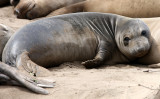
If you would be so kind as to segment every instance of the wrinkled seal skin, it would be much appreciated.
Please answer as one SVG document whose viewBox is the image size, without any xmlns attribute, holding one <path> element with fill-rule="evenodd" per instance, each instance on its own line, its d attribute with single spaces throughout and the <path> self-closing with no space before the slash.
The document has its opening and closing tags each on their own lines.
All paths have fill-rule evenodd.
<svg viewBox="0 0 160 99">
<path fill-rule="evenodd" d="M 82 64 L 89 68 L 97 67 L 102 64 L 107 64 L 128 63 L 134 61 L 139 58 L 142 57 L 148 53 L 150 49 L 152 41 L 151 37 L 150 32 L 146 24 L 138 19 L 134 19 L 117 15 L 112 14 L 94 13 L 77 13 L 75 14 L 71 14 L 42 19 L 31 23 L 25 26 L 18 31 L 10 38 L 5 47 L 3 51 L 2 58 L 3 63 L 0 63 L 0 71 L 2 74 L 0 77 L 5 80 L 12 79 L 8 81 L 14 81 L 14 84 L 18 84 L 22 85 L 36 93 L 44 94 L 48 94 L 48 92 L 42 88 L 40 88 L 45 86 L 40 86 L 36 83 L 32 77 L 36 77 L 38 75 L 40 66 L 44 66 L 45 67 L 58 65 L 65 62 L 79 61 L 83 61 Z M 26 73 L 25 74 L 18 72 L 22 69 L 25 69 Z M 30 77 L 26 76 L 28 74 L 34 74 Z M 41 83 L 47 86 L 52 84 Z M 44 71 L 44 69 L 41 70 Z"/>
<path fill-rule="evenodd" d="M 146 54 L 150 48 L 151 42 L 150 36 L 150 32 L 147 26 L 141 21 L 137 19 L 133 19 L 116 15 L 110 14 L 90 13 L 78 14 L 74 14 L 54 17 L 52 18 L 48 18 L 37 21 L 27 25 L 21 29 L 17 32 L 15 34 L 8 42 L 4 49 L 2 58 L 3 62 L 12 66 L 16 66 L 16 60 L 19 55 L 24 51 L 28 51 L 30 59 L 39 65 L 44 66 L 51 66 L 63 63 L 63 62 L 78 61 L 82 61 L 94 59 L 99 59 L 104 62 L 104 61 L 108 64 L 124 63 L 132 61 L 136 58 L 142 56 Z M 87 61 L 85 65 L 91 65 Z M 97 62 L 95 65 L 99 65 Z M 142 32 L 146 32 L 143 34 Z"/>
<path fill-rule="evenodd" d="M 32 19 L 45 16 L 51 12 L 59 8 L 72 4 L 83 1 L 85 0 L 11 0 L 11 2 L 10 0 L 11 4 L 15 6 L 14 11 L 18 18 L 25 18 Z"/>
<path fill-rule="evenodd" d="M 48 16 L 53 16 L 67 13 L 84 12 L 95 12 L 112 13 L 117 14 L 130 17 L 146 18 L 151 17 L 156 17 L 160 16 L 159 9 L 160 11 L 160 1 L 158 0 L 126 0 L 89 0 L 82 2 L 67 6 L 68 7 L 61 8 L 56 11 L 54 11 Z M 153 5 L 155 6 L 152 6 Z"/>
</svg>

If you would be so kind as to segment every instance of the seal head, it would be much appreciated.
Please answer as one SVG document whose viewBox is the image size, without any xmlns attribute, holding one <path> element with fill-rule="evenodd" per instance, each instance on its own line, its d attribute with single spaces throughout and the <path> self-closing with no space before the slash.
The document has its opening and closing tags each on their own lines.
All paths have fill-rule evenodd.
<svg viewBox="0 0 160 99">
<path fill-rule="evenodd" d="M 118 47 L 123 54 L 130 60 L 132 60 L 136 58 L 144 56 L 150 49 L 152 41 L 150 31 L 146 24 L 138 19 L 132 19 L 130 20 L 122 25 L 122 26 L 119 27 L 117 32 L 115 36 L 117 44 Z M 119 32 L 121 33 L 118 33 Z"/>
<path fill-rule="evenodd" d="M 12 0 L 10 1 L 11 5 L 15 6 L 14 10 L 14 14 L 18 17 L 16 18 L 26 18 L 26 15 L 24 15 L 30 11 L 30 10 L 34 8 L 36 3 L 35 2 L 34 0 L 20 0 L 22 1 L 18 0 Z"/>
</svg>

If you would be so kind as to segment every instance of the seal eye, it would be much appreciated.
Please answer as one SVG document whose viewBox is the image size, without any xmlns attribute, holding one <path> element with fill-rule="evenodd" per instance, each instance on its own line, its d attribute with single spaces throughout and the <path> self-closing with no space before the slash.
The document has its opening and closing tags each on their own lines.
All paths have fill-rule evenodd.
<svg viewBox="0 0 160 99">
<path fill-rule="evenodd" d="M 147 33 L 144 29 L 141 33 L 142 36 L 146 36 L 147 34 Z"/>
<path fill-rule="evenodd" d="M 129 37 L 125 37 L 124 40 L 124 44 L 126 47 L 129 43 L 130 38 Z"/>
</svg>

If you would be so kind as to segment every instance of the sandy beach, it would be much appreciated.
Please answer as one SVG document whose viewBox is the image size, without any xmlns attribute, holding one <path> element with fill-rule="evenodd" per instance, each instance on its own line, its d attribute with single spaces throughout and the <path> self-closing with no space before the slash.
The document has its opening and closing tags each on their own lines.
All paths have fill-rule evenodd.
<svg viewBox="0 0 160 99">
<path fill-rule="evenodd" d="M 71 63 L 66 63 L 59 65 L 61 66 L 55 67 L 50 68 L 48 69 L 52 72 L 52 76 L 49 78 L 55 80 L 55 87 L 53 88 L 45 88 L 51 93 L 48 95 L 42 95 L 36 94 L 23 87 L 11 86 L 0 86 L 0 99 L 153 99 L 156 94 L 158 91 L 160 83 L 160 69 L 155 69 L 147 68 L 147 66 L 137 65 L 131 65 L 121 64 L 112 66 L 108 66 L 106 65 L 97 69 L 87 69 L 78 62 L 75 62 Z M 18 19 L 14 16 L 13 11 L 13 7 L 9 6 L 7 7 L 0 8 L 0 24 L 3 24 L 9 26 L 15 30 L 16 31 L 23 26 L 32 21 L 30 20 L 22 19 Z"/>
</svg>

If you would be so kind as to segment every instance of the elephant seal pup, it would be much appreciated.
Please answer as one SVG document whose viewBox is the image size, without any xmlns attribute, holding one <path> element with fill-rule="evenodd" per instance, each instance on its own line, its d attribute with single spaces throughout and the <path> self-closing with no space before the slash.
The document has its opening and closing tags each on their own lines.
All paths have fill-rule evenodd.
<svg viewBox="0 0 160 99">
<path fill-rule="evenodd" d="M 63 8 L 58 9 L 57 11 L 53 11 L 49 16 L 53 16 L 67 13 L 84 12 L 95 12 L 112 13 L 117 14 L 130 17 L 139 17 L 137 18 L 144 17 L 156 17 L 160 16 L 159 9 L 160 11 L 160 1 L 158 0 L 126 0 L 94 0 L 89 0 L 82 2 L 67 6 Z M 155 6 L 152 6 L 153 5 Z"/>
<path fill-rule="evenodd" d="M 85 0 L 11 0 L 11 4 L 15 6 L 14 11 L 18 18 L 25 18 L 32 19 L 45 16 L 51 12 L 59 8 L 72 4 L 83 1 Z"/>
<path fill-rule="evenodd" d="M 80 61 L 84 61 L 81 63 L 87 67 L 87 68 L 91 68 L 96 67 L 102 64 L 107 64 L 128 63 L 147 54 L 150 49 L 152 40 L 151 39 L 150 31 L 145 23 L 139 20 L 112 14 L 94 13 L 78 13 L 74 14 L 69 14 L 48 18 L 42 19 L 31 23 L 25 26 L 15 33 L 7 43 L 3 51 L 2 60 L 5 64 L 0 64 L 0 72 L 4 73 L 11 78 L 13 78 L 34 92 L 39 93 L 46 94 L 46 91 L 39 91 L 35 85 L 34 88 L 32 83 L 26 81 L 23 77 L 15 75 L 16 74 L 12 70 L 13 67 L 17 67 L 17 68 L 21 67 L 25 68 L 27 72 L 32 73 L 35 77 L 38 73 L 37 66 L 43 66 L 45 67 L 57 65 L 65 62 Z M 10 69 L 8 65 L 13 66 Z"/>
</svg>

